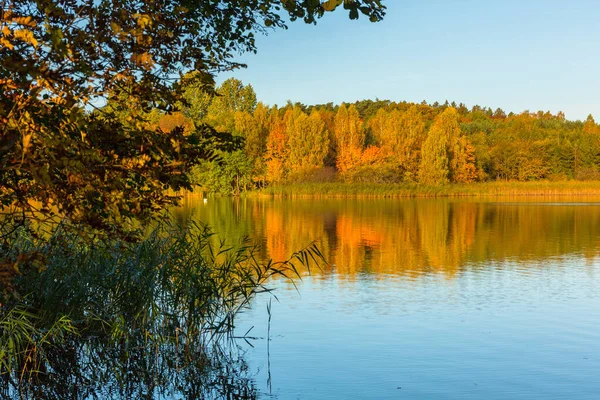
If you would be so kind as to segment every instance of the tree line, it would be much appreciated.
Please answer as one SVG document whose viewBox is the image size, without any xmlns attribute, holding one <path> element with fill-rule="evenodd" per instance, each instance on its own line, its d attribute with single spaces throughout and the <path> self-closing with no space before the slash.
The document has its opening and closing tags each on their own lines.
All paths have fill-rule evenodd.
<svg viewBox="0 0 600 400">
<path fill-rule="evenodd" d="M 196 124 L 208 124 L 218 131 L 231 133 L 242 143 L 237 150 L 220 152 L 218 159 L 201 163 L 194 173 L 196 183 L 212 192 L 234 194 L 272 184 L 327 181 L 399 183 L 407 182 L 435 185 L 501 180 L 523 181 L 542 180 L 600 180 L 600 129 L 591 115 L 584 121 L 568 121 L 562 113 L 538 112 L 506 113 L 502 110 L 475 106 L 470 109 L 461 103 L 419 103 L 364 100 L 353 103 L 309 105 L 289 102 L 282 107 L 266 105 L 258 100 L 253 88 L 232 77 L 217 87 L 215 96 L 193 84 L 184 88 L 184 100 L 180 105 L 180 111 L 168 114 L 153 110 L 148 119 L 166 133 L 178 127 L 191 132 Z"/>
</svg>

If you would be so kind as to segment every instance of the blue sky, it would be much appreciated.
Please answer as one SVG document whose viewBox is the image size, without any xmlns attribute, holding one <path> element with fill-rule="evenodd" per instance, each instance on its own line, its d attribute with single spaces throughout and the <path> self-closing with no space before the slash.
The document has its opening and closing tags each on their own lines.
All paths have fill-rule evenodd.
<svg viewBox="0 0 600 400">
<path fill-rule="evenodd" d="M 385 20 L 374 24 L 364 18 L 352 22 L 343 9 L 327 15 L 315 26 L 297 22 L 289 24 L 289 29 L 274 31 L 257 39 L 258 54 L 244 54 L 237 59 L 248 64 L 249 68 L 219 75 L 218 82 L 232 76 L 253 85 L 260 100 L 268 104 L 284 104 L 288 99 L 308 104 L 375 99 L 421 102 L 450 101 L 463 102 L 470 107 L 475 104 L 517 112 L 527 110 L 564 111 L 568 119 L 584 119 L 589 113 L 600 121 L 600 0 L 557 1 L 553 0 L 477 0 L 383 0 L 388 8 Z"/>
</svg>

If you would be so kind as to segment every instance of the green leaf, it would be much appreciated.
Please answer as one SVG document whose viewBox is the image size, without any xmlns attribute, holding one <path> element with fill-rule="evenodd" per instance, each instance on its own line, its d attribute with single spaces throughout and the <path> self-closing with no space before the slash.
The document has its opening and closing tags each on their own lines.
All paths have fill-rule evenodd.
<svg viewBox="0 0 600 400">
<path fill-rule="evenodd" d="M 356 9 L 352 9 L 349 13 L 349 16 L 351 20 L 355 20 L 359 18 L 359 15 L 357 10 Z"/>
</svg>

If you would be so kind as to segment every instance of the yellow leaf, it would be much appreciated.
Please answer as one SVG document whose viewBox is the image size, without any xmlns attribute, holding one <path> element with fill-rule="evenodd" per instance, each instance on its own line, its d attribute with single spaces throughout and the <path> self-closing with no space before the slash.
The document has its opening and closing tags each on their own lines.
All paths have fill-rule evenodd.
<svg viewBox="0 0 600 400">
<path fill-rule="evenodd" d="M 142 28 L 144 28 L 152 25 L 152 20 L 149 15 L 143 14 L 134 14 L 133 16 L 137 21 L 138 25 Z"/>
<path fill-rule="evenodd" d="M 2 45 L 2 47 L 5 47 L 11 50 L 15 49 L 11 42 L 7 40 L 4 38 L 0 38 L 0 45 Z"/>
<path fill-rule="evenodd" d="M 36 27 L 37 25 L 37 23 L 33 20 L 31 16 L 26 16 L 28 17 L 18 17 L 13 19 L 14 22 L 22 25 L 32 27 Z"/>
<path fill-rule="evenodd" d="M 32 44 L 35 47 L 37 47 L 38 43 L 36 39 L 34 38 L 33 34 L 34 33 L 29 30 L 25 29 L 18 29 L 20 30 L 15 30 L 13 34 L 15 39 L 19 39 L 24 42 Z"/>
</svg>

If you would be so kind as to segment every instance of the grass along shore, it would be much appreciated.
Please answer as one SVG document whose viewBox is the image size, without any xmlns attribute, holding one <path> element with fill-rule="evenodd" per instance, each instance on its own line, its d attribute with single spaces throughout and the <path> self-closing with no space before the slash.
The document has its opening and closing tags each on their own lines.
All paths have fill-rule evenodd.
<svg viewBox="0 0 600 400">
<path fill-rule="evenodd" d="M 393 197 L 400 198 L 431 197 L 456 197 L 471 196 L 475 197 L 492 196 L 600 196 L 600 181 L 554 181 L 512 182 L 487 182 L 467 184 L 453 184 L 438 186 L 432 186 L 417 184 L 344 183 L 340 182 L 314 183 L 302 183 L 273 186 L 247 193 L 246 197 L 307 197 L 324 198 L 347 197 Z"/>
</svg>

